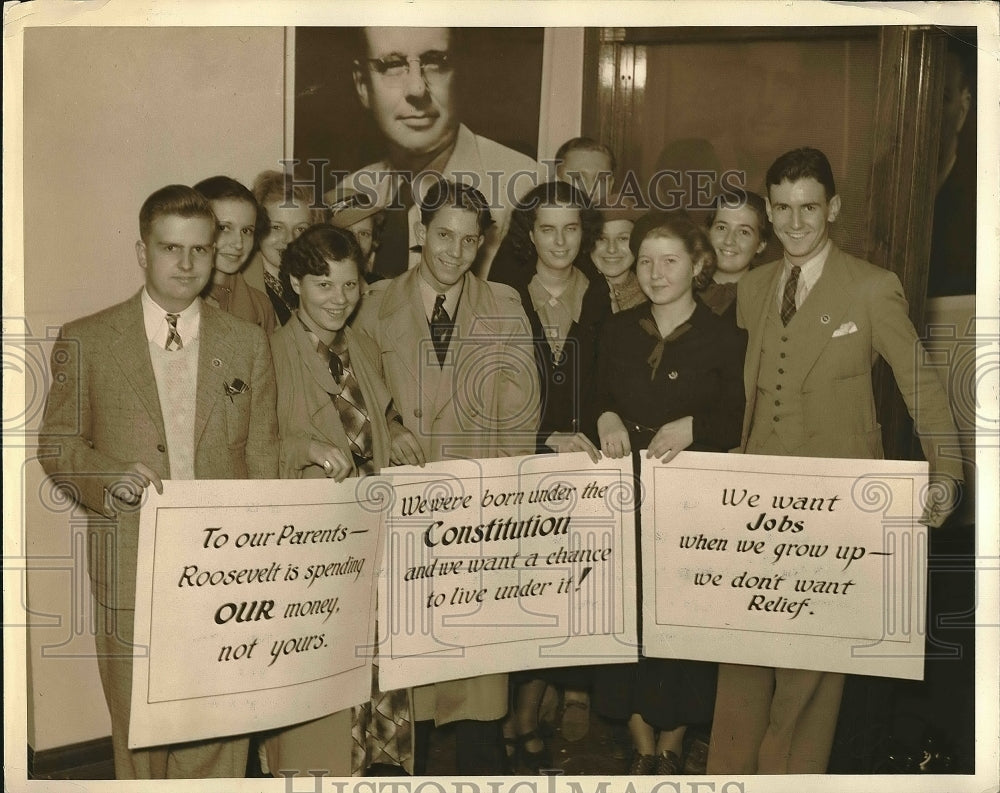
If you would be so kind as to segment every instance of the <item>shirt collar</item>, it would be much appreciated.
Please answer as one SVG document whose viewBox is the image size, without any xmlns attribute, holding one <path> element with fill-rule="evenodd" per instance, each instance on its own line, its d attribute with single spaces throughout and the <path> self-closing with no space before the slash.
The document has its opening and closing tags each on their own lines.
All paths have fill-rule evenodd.
<svg viewBox="0 0 1000 793">
<path fill-rule="evenodd" d="M 144 286 L 141 293 L 141 303 L 146 337 L 148 342 L 154 342 L 164 347 L 168 334 L 166 316 L 168 312 L 153 300 Z M 196 340 L 199 336 L 200 330 L 201 299 L 196 297 L 189 306 L 180 312 L 169 312 L 179 314 L 177 329 L 183 344 Z"/>
<path fill-rule="evenodd" d="M 551 302 L 562 303 L 570 315 L 577 319 L 582 302 L 584 294 L 589 284 L 588 280 L 579 269 L 574 266 L 571 270 L 569 281 L 566 287 L 559 296 L 553 296 L 540 281 L 537 275 L 533 276 L 528 285 L 528 292 L 536 312 L 541 312 L 544 305 Z"/>
<path fill-rule="evenodd" d="M 819 279 L 823 271 L 824 266 L 832 247 L 832 240 L 828 239 L 822 248 L 815 255 L 800 266 L 801 270 L 799 279 L 799 283 L 804 285 L 806 289 L 811 289 Z M 782 281 L 784 282 L 789 277 L 793 265 L 785 258 L 783 262 L 784 267 Z"/>
<path fill-rule="evenodd" d="M 271 275 L 274 278 L 280 281 L 280 268 L 276 267 L 267 261 L 261 253 L 261 261 L 264 271 Z"/>
<path fill-rule="evenodd" d="M 423 277 L 421 273 L 417 275 L 425 316 L 429 323 L 438 293 Z M 445 296 L 444 307 L 451 319 L 455 321 L 457 308 L 465 280 L 464 276 L 457 283 L 444 292 Z"/>
</svg>

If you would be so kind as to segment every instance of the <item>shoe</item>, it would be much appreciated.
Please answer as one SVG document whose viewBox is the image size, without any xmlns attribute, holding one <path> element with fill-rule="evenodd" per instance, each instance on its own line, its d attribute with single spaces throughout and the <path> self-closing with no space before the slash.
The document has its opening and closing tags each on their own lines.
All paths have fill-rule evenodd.
<svg viewBox="0 0 1000 793">
<path fill-rule="evenodd" d="M 587 735 L 590 725 L 590 708 L 589 697 L 585 700 L 564 700 L 560 731 L 564 739 L 569 742 L 579 741 Z"/>
<path fill-rule="evenodd" d="M 924 737 L 922 748 L 921 757 L 918 763 L 919 773 L 932 773 L 936 774 L 951 773 L 956 764 L 948 743 L 935 734 L 929 734 Z"/>
<path fill-rule="evenodd" d="M 527 743 L 535 739 L 543 741 L 536 729 L 517 737 L 517 754 L 519 765 L 532 774 L 542 773 L 543 769 L 547 769 L 552 765 L 548 748 L 544 743 L 541 749 L 532 751 L 527 748 Z"/>
<path fill-rule="evenodd" d="M 699 736 L 691 740 L 690 745 L 685 753 L 683 775 L 705 775 L 706 771 L 709 746 L 708 741 Z"/>
<path fill-rule="evenodd" d="M 542 699 L 539 705 L 539 714 L 538 718 L 540 731 L 543 736 L 547 734 L 552 735 L 555 731 L 555 723 L 557 718 L 559 706 L 559 693 L 553 685 L 547 684 Z"/>
<path fill-rule="evenodd" d="M 657 761 L 657 757 L 653 755 L 635 753 L 630 767 L 628 773 L 630 775 L 649 775 L 653 773 L 656 767 Z"/>
<path fill-rule="evenodd" d="M 680 757 L 675 752 L 669 751 L 658 754 L 655 759 L 655 767 L 652 773 L 659 776 L 668 776 L 681 774 L 683 769 L 683 765 Z"/>
<path fill-rule="evenodd" d="M 514 774 L 516 771 L 516 765 L 518 758 L 518 750 L 519 742 L 517 737 L 509 737 L 502 734 L 503 748 L 503 769 L 506 774 Z"/>
</svg>

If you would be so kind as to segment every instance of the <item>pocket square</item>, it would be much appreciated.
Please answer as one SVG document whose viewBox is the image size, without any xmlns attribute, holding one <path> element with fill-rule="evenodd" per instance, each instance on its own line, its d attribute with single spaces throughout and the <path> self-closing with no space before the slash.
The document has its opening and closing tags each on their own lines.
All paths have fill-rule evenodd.
<svg viewBox="0 0 1000 793">
<path fill-rule="evenodd" d="M 841 325 L 833 332 L 832 337 L 834 338 L 851 334 L 859 331 L 856 325 L 852 320 Z"/>
<path fill-rule="evenodd" d="M 240 379 L 237 378 L 228 383 L 224 383 L 224 392 L 230 399 L 232 402 L 235 395 L 246 393 L 250 391 L 250 387 Z"/>
</svg>

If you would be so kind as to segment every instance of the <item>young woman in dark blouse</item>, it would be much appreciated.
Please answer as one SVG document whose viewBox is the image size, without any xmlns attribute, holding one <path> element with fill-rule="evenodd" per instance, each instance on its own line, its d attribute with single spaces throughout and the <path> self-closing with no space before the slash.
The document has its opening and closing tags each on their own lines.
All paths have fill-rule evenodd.
<svg viewBox="0 0 1000 793">
<path fill-rule="evenodd" d="M 592 400 L 599 328 L 612 309 L 606 280 L 597 273 L 589 256 L 602 225 L 601 215 L 590 207 L 585 195 L 568 183 L 555 181 L 542 184 L 528 192 L 515 207 L 505 244 L 508 254 L 507 282 L 518 291 L 533 332 L 535 356 L 542 390 L 542 412 L 536 447 L 538 453 L 586 451 L 595 462 L 600 458 L 593 441 L 583 431 L 595 422 Z M 584 669 L 549 670 L 524 673 L 513 677 L 514 707 L 504 729 L 514 770 L 536 772 L 549 761 L 543 740 L 538 731 L 539 710 L 547 683 L 557 683 L 580 689 L 588 687 Z"/>
<path fill-rule="evenodd" d="M 603 326 L 599 348 L 596 385 L 597 425 L 602 453 L 618 458 L 645 448 L 649 456 L 667 462 L 684 449 L 725 452 L 739 444 L 744 405 L 743 368 L 747 334 L 694 298 L 694 290 L 711 280 L 716 264 L 715 253 L 704 231 L 684 213 L 651 213 L 637 221 L 629 244 L 635 253 L 638 281 L 649 302 L 612 316 Z M 683 770 L 683 738 L 688 725 L 710 722 L 713 714 L 716 665 L 688 660 L 642 658 L 638 664 L 612 668 L 599 679 L 594 703 L 607 716 L 627 718 L 635 750 L 631 773 L 677 774 Z"/>
<path fill-rule="evenodd" d="M 611 312 L 610 298 L 604 281 L 588 259 L 602 225 L 601 215 L 589 206 L 586 197 L 569 183 L 554 181 L 539 185 L 524 196 L 513 211 L 508 236 L 516 261 L 512 286 L 520 293 L 524 310 L 531 324 L 542 391 L 542 413 L 536 448 L 541 453 L 555 451 L 587 451 L 595 461 L 599 458 L 594 445 L 583 431 L 594 422 L 591 403 L 599 327 Z M 590 268 L 580 269 L 585 260 Z"/>
</svg>

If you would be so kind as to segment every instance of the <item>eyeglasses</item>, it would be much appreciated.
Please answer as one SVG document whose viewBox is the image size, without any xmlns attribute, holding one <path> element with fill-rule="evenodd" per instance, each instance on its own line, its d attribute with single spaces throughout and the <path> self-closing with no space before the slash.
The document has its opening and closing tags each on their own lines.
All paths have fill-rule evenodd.
<svg viewBox="0 0 1000 793">
<path fill-rule="evenodd" d="M 422 77 L 429 82 L 439 79 L 452 72 L 453 66 L 449 52 L 432 50 L 415 57 L 405 57 L 401 55 L 394 55 L 384 58 L 371 58 L 365 59 L 375 72 L 389 79 L 399 79 L 410 74 L 411 64 L 416 63 L 419 67 Z"/>
</svg>

